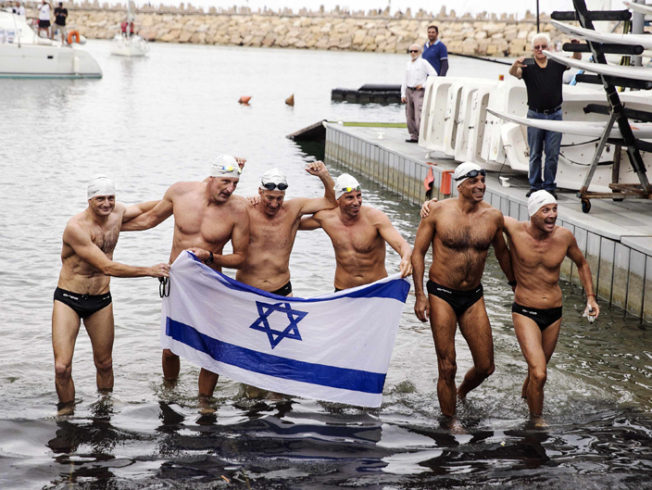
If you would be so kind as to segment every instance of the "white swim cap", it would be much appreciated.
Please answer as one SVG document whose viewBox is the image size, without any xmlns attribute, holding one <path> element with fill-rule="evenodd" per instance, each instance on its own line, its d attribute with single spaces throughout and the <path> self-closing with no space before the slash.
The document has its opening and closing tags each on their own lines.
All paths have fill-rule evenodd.
<svg viewBox="0 0 652 490">
<path fill-rule="evenodd" d="M 111 179 L 103 175 L 98 175 L 91 180 L 88 184 L 87 191 L 87 199 L 91 199 L 97 196 L 108 196 L 112 195 L 115 196 L 115 185 Z"/>
<path fill-rule="evenodd" d="M 336 179 L 334 187 L 336 198 L 339 199 L 343 194 L 357 190 L 361 190 L 359 182 L 352 176 L 347 173 L 342 174 Z"/>
<path fill-rule="evenodd" d="M 288 188 L 287 180 L 286 176 L 277 168 L 273 168 L 266 171 L 261 177 L 261 183 L 259 187 L 264 190 L 277 190 L 284 191 Z"/>
<path fill-rule="evenodd" d="M 558 203 L 552 194 L 545 190 L 539 190 L 532 193 L 528 199 L 528 213 L 530 217 L 537 213 L 538 210 L 542 207 L 546 205 Z"/>
<path fill-rule="evenodd" d="M 479 165 L 473 162 L 468 161 L 460 164 L 456 168 L 453 175 L 453 179 L 458 187 L 466 180 L 473 177 L 468 176 L 469 172 L 475 171 L 479 172 L 483 170 Z"/>
<path fill-rule="evenodd" d="M 239 178 L 241 170 L 236 159 L 232 155 L 220 154 L 216 159 L 216 161 L 211 164 L 209 175 L 213 177 L 226 177 Z"/>
</svg>

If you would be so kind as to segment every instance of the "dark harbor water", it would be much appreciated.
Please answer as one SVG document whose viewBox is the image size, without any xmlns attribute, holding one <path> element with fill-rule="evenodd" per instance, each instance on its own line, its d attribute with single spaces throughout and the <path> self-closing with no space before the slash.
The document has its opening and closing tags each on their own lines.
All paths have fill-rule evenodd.
<svg viewBox="0 0 652 490">
<path fill-rule="evenodd" d="M 152 45 L 149 59 L 127 60 L 110 56 L 108 43 L 88 44 L 104 70 L 104 79 L 92 81 L 0 81 L 0 285 L 2 344 L 0 359 L 0 488 L 436 488 L 440 487 L 555 488 L 650 488 L 652 475 L 652 334 L 649 327 L 602 303 L 601 319 L 592 325 L 581 317 L 584 305 L 581 291 L 565 283 L 564 320 L 558 346 L 549 368 L 544 415 L 549 427 L 537 430 L 529 425 L 527 406 L 519 397 L 526 368 L 511 326 L 511 292 L 492 256 L 484 277 L 485 296 L 494 332 L 496 372 L 458 408 L 463 431 L 454 433 L 442 426 L 436 396 L 436 358 L 429 328 L 413 316 L 413 296 L 408 297 L 386 383 L 383 407 L 371 410 L 301 399 L 274 401 L 247 399 L 238 384 L 223 378 L 217 386 L 214 415 L 201 415 L 195 398 L 198 369 L 183 360 L 180 382 L 172 390 L 163 385 L 160 368 L 158 283 L 152 278 L 111 280 L 117 334 L 114 348 L 115 390 L 109 398 L 97 395 L 89 339 L 82 328 L 77 342 L 73 370 L 78 402 L 74 416 L 57 418 L 50 327 L 52 296 L 60 266 L 61 234 L 68 218 L 85 207 L 85 184 L 92 175 L 105 172 L 116 180 L 119 201 L 130 203 L 160 198 L 173 181 L 203 179 L 216 152 L 236 153 L 249 159 L 237 193 L 254 194 L 259 174 L 269 166 L 279 166 L 291 176 L 288 197 L 321 195 L 320 183 L 301 169 L 314 158 L 283 136 L 319 120 L 403 121 L 403 111 L 397 106 L 330 104 L 330 89 L 336 87 L 354 88 L 364 83 L 399 83 L 407 56 L 169 45 Z M 332 290 L 334 259 L 329 239 L 320 231 L 298 236 L 291 264 L 295 295 L 312 296 Z M 150 231 L 122 234 L 114 259 L 128 264 L 148 265 L 168 259 L 173 228 L 170 220 Z M 418 209 L 361 177 L 365 202 L 383 210 L 411 243 L 418 224 Z M 496 76 L 503 66 L 452 58 L 450 76 Z M 472 363 L 467 347 L 458 334 L 458 382 Z M 398 256 L 388 253 L 388 270 L 398 271 Z M 237 104 L 240 95 L 252 95 L 250 107 Z M 297 103 L 293 108 L 282 103 L 293 92 Z M 344 170 L 328 165 L 335 176 Z"/>
</svg>

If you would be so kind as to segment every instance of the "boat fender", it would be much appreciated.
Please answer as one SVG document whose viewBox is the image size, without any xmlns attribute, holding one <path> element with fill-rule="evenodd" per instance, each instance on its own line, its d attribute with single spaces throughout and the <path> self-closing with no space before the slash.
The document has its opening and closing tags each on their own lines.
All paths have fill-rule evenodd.
<svg viewBox="0 0 652 490">
<path fill-rule="evenodd" d="M 73 40 L 74 38 L 74 42 L 80 43 L 80 35 L 79 31 L 75 30 L 71 30 L 68 34 L 67 39 L 68 44 L 73 44 Z"/>
</svg>

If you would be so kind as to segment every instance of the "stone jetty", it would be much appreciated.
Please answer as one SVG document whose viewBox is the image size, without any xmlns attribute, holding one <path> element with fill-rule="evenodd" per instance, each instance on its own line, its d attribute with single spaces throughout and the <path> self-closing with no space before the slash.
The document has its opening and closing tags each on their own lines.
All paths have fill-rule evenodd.
<svg viewBox="0 0 652 490">
<path fill-rule="evenodd" d="M 440 36 L 451 53 L 480 56 L 515 57 L 530 53 L 530 42 L 536 31 L 536 18 L 529 12 L 519 20 L 512 14 L 495 15 L 484 12 L 474 16 L 467 14 L 458 17 L 455 11 L 442 8 L 438 14 L 409 11 L 392 13 L 388 10 L 353 11 L 337 8 L 328 12 L 322 8 L 315 11 L 303 9 L 297 12 L 287 9 L 276 11 L 267 9 L 254 11 L 247 7 L 234 7 L 227 9 L 210 8 L 206 11 L 183 3 L 176 7 L 144 7 L 136 9 L 136 29 L 141 36 L 151 42 L 185 43 L 307 49 L 403 53 L 411 43 L 424 40 L 427 26 L 434 23 L 439 26 Z M 69 24 L 89 39 L 111 39 L 119 30 L 119 23 L 125 19 L 126 5 L 91 2 L 86 0 L 82 3 L 66 3 L 69 13 Z M 546 13 L 540 16 L 540 31 L 549 33 L 554 41 L 568 41 L 567 37 L 555 32 Z M 27 2 L 28 17 L 36 17 L 37 3 Z"/>
</svg>

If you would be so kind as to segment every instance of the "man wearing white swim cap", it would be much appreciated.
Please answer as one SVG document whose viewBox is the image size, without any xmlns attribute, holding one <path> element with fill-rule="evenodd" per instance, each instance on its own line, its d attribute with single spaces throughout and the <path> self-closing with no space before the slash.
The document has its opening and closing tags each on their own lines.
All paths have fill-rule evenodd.
<svg viewBox="0 0 652 490">
<path fill-rule="evenodd" d="M 393 226 L 385 213 L 371 207 L 362 205 L 362 193 L 360 185 L 354 177 L 348 174 L 342 174 L 336 180 L 334 188 L 338 203 L 338 208 L 317 212 L 310 218 L 303 218 L 300 229 L 311 230 L 322 227 L 329 236 L 335 250 L 336 266 L 334 285 L 336 291 L 371 283 L 388 276 L 385 266 L 386 242 L 402 257 L 399 268 L 403 278 L 411 273 L 410 257 L 412 249 L 407 242 Z"/>
<path fill-rule="evenodd" d="M 250 238 L 248 252 L 244 262 L 236 274 L 237 280 L 260 289 L 283 296 L 292 295 L 289 264 L 291 253 L 302 216 L 326 209 L 333 209 L 337 204 L 333 189 L 333 181 L 324 163 L 318 160 L 307 165 L 305 169 L 309 174 L 319 177 L 325 189 L 323 197 L 315 198 L 305 198 L 301 197 L 285 200 L 285 196 L 288 185 L 287 176 L 277 168 L 269 169 L 261 176 L 257 198 L 249 204 L 248 211 L 250 222 Z"/>
<path fill-rule="evenodd" d="M 512 264 L 516 279 L 514 302 L 512 306 L 512 315 L 515 332 L 528 366 L 528 374 L 522 387 L 522 397 L 527 400 L 531 416 L 535 424 L 542 424 L 543 390 L 547 374 L 547 364 L 553 354 L 559 334 L 562 317 L 562 292 L 559 284 L 560 268 L 564 258 L 568 257 L 576 264 L 579 277 L 587 296 L 585 314 L 591 321 L 599 315 L 599 309 L 593 288 L 591 271 L 572 233 L 565 228 L 556 225 L 558 206 L 553 195 L 544 190 L 532 192 L 528 200 L 529 221 L 520 222 L 510 217 L 505 217 L 505 229 L 508 239 Z"/>
<path fill-rule="evenodd" d="M 415 312 L 418 318 L 425 322 L 429 317 L 437 355 L 439 375 L 437 386 L 438 399 L 442 413 L 456 423 L 454 419 L 457 398 L 464 400 L 469 391 L 481 384 L 494 370 L 494 357 L 491 327 L 486 311 L 481 282 L 489 247 L 493 246 L 495 254 L 509 281 L 513 280 L 508 250 L 503 237 L 504 221 L 502 213 L 483 201 L 486 186 L 484 169 L 472 162 L 464 162 L 457 167 L 453 176 L 458 193 L 457 197 L 429 203 L 427 216 L 423 217 L 417 232 L 412 256 L 413 274 L 416 295 Z M 461 385 L 457 388 L 455 382 L 456 368 L 455 333 L 458 324 L 472 354 L 474 365 L 466 374 Z M 433 258 L 427 283 L 427 297 L 424 290 L 425 255 L 432 244 Z"/>
<path fill-rule="evenodd" d="M 55 368 L 55 385 L 59 400 L 58 410 L 60 414 L 70 414 L 74 411 L 75 388 L 72 376 L 72 362 L 76 340 L 82 320 L 90 337 L 97 373 L 96 377 L 98 390 L 105 392 L 111 391 L 114 383 L 112 363 L 112 350 L 114 334 L 114 323 L 110 287 L 110 277 L 168 277 L 169 265 L 163 262 L 150 267 L 132 266 L 113 261 L 113 253 L 122 226 L 130 220 L 153 208 L 156 201 L 129 206 L 115 202 L 115 186 L 112 180 L 105 176 L 98 176 L 91 180 L 87 187 L 88 207 L 68 221 L 63 233 L 63 243 L 61 256 L 62 266 L 54 296 L 52 320 L 52 339 Z"/>
<path fill-rule="evenodd" d="M 222 267 L 239 268 L 245 260 L 249 241 L 249 221 L 246 198 L 233 195 L 246 160 L 223 154 L 218 156 L 209 166 L 207 178 L 200 182 L 178 182 L 169 187 L 162 199 L 153 209 L 129 223 L 124 229 L 134 230 L 154 227 L 174 214 L 174 230 L 170 260 L 171 264 L 182 251 L 188 249 L 200 260 L 214 269 L 221 271 Z M 170 384 L 176 382 L 180 369 L 180 358 L 167 347 L 162 352 L 162 362 L 164 379 Z M 218 379 L 218 375 L 202 368 L 199 377 L 199 396 L 201 405 L 209 403 Z M 231 240 L 232 253 L 222 254 L 224 246 Z"/>
</svg>

